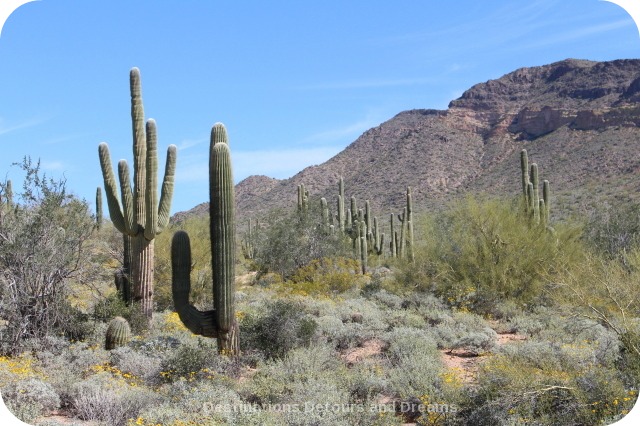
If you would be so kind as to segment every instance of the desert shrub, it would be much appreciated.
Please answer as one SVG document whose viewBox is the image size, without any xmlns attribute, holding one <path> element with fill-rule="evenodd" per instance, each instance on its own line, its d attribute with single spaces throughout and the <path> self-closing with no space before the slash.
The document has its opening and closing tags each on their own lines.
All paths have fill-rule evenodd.
<svg viewBox="0 0 640 426">
<path fill-rule="evenodd" d="M 428 395 L 433 396 L 437 395 L 442 367 L 436 342 L 430 334 L 425 331 L 411 328 L 396 328 L 382 338 L 388 342 L 388 347 L 385 353 L 389 361 L 389 367 L 385 371 L 389 385 L 389 390 L 401 398 L 412 397 L 422 397 Z"/>
<path fill-rule="evenodd" d="M 165 387 L 162 391 L 168 399 L 158 406 L 151 406 L 140 411 L 139 416 L 136 421 L 142 424 L 152 425 L 157 424 L 240 424 L 234 420 L 238 410 L 242 408 L 242 402 L 239 396 L 231 387 L 217 379 L 197 382 L 191 382 L 187 379 L 182 378 Z"/>
<path fill-rule="evenodd" d="M 70 314 L 67 300 L 70 280 L 82 283 L 89 279 L 93 271 L 89 271 L 92 264 L 89 259 L 90 253 L 81 249 L 91 236 L 94 225 L 86 202 L 66 193 L 65 179 L 55 181 L 41 174 L 39 163 L 33 164 L 27 157 L 19 165 L 26 176 L 23 182 L 23 191 L 15 196 L 13 205 L 3 204 L 0 208 L 0 232 L 3 236 L 0 242 L 0 318 L 8 322 L 0 330 L 0 350 L 4 353 L 15 353 L 20 351 L 22 342 L 30 338 L 41 338 L 47 335 L 74 328 L 67 323 L 76 319 Z M 0 189 L 3 193 L 7 189 L 2 185 Z"/>
<path fill-rule="evenodd" d="M 313 260 L 308 264 L 298 269 L 283 285 L 304 294 L 316 295 L 320 294 L 322 295 L 342 293 L 350 289 L 358 282 L 359 276 L 356 274 L 359 268 L 358 264 L 355 260 L 347 258 L 325 257 Z"/>
<path fill-rule="evenodd" d="M 125 303 L 118 293 L 112 293 L 94 304 L 92 317 L 96 321 L 108 322 L 117 316 L 123 317 L 129 322 L 131 329 L 134 334 L 139 334 L 148 329 L 149 324 L 149 320 L 142 311 L 138 303 L 132 302 L 129 306 Z"/>
<path fill-rule="evenodd" d="M 213 355 L 218 353 L 215 344 L 215 340 L 209 341 L 202 339 L 198 339 L 197 345 L 184 344 L 180 346 L 169 356 L 162 361 L 160 367 L 161 371 L 160 373 L 162 377 L 169 381 L 174 381 L 180 378 L 184 378 L 192 380 L 196 379 L 198 374 L 209 367 L 213 367 L 213 363 L 217 362 L 213 358 L 220 358 Z"/>
<path fill-rule="evenodd" d="M 159 356 L 151 356 L 147 354 L 139 352 L 127 346 L 122 346 L 110 351 L 110 363 L 120 370 L 141 378 L 146 382 L 150 384 L 157 384 L 157 379 L 160 375 L 162 360 Z"/>
<path fill-rule="evenodd" d="M 258 370 L 251 380 L 243 384 L 241 392 L 245 401 L 267 407 L 273 407 L 279 404 L 285 404 L 291 410 L 284 410 L 283 414 L 286 424 L 315 425 L 331 425 L 372 424 L 368 421 L 354 420 L 355 414 L 344 408 L 352 401 L 350 381 L 350 373 L 332 350 L 324 346 L 312 346 L 307 348 L 299 348 L 291 350 L 283 358 L 269 361 L 259 366 Z M 371 416 L 367 411 L 366 416 Z"/>
<path fill-rule="evenodd" d="M 51 385 L 41 380 L 34 378 L 28 379 L 19 381 L 7 386 L 2 386 L 2 397 L 6 405 L 15 416 L 26 422 L 30 422 L 37 417 L 50 412 L 60 407 L 60 397 Z"/>
<path fill-rule="evenodd" d="M 533 225 L 516 204 L 496 199 L 481 200 L 477 198 L 467 197 L 424 224 L 428 229 L 422 232 L 426 237 L 422 246 L 416 249 L 416 262 L 402 265 L 396 276 L 397 281 L 407 287 L 433 291 L 450 305 L 483 313 L 491 313 L 497 303 L 510 299 L 522 307 L 540 302 L 549 282 L 554 279 L 560 266 L 572 263 L 583 249 L 579 241 L 580 227 L 554 224 L 555 232 L 551 232 L 543 227 Z"/>
<path fill-rule="evenodd" d="M 576 314 L 600 324 L 616 334 L 621 344 L 621 351 L 624 356 L 623 362 L 628 368 L 628 379 L 640 384 L 640 376 L 637 372 L 640 365 L 640 327 L 637 320 L 640 316 L 640 288 L 637 284 L 640 280 L 640 249 L 633 249 L 621 255 L 623 259 L 603 259 L 599 256 L 591 254 L 585 255 L 578 267 L 573 269 L 570 274 L 565 274 L 564 280 L 558 283 L 554 293 L 560 306 L 572 306 Z"/>
<path fill-rule="evenodd" d="M 387 308 L 394 309 L 401 309 L 403 301 L 401 297 L 395 294 L 387 292 L 385 289 L 379 291 L 374 293 L 369 297 L 373 300 Z"/>
<path fill-rule="evenodd" d="M 134 387 L 118 382 L 114 382 L 109 375 L 104 373 L 94 375 L 85 380 L 75 384 L 71 390 L 71 405 L 74 415 L 82 420 L 102 422 L 111 425 L 122 425 L 127 424 L 128 419 L 135 419 L 139 416 L 139 412 L 145 408 L 157 404 L 161 398 L 153 392 L 144 388 Z"/>
<path fill-rule="evenodd" d="M 626 252 L 635 247 L 640 247 L 640 205 L 628 202 L 615 205 L 607 205 L 598 210 L 593 213 L 585 227 L 585 233 L 584 237 L 586 241 L 600 252 L 611 258 L 619 258 Z"/>
<path fill-rule="evenodd" d="M 301 302 L 283 299 L 278 299 L 264 303 L 261 308 L 243 313 L 240 325 L 242 332 L 241 344 L 244 350 L 257 350 L 263 353 L 268 358 L 278 358 L 283 356 L 289 351 L 297 347 L 309 345 L 316 334 L 317 324 L 313 317 L 306 313 Z"/>
<path fill-rule="evenodd" d="M 389 328 L 388 319 L 388 313 L 373 301 L 360 297 L 343 300 L 305 300 L 307 311 L 312 313 L 318 326 L 318 334 L 336 349 L 344 349 L 349 347 L 360 346 L 366 341 L 376 337 Z"/>
<path fill-rule="evenodd" d="M 381 366 L 373 362 L 369 362 L 365 360 L 356 364 L 350 369 L 350 373 L 347 380 L 351 403 L 358 403 L 365 404 L 376 400 L 389 386 L 383 372 Z"/>
<path fill-rule="evenodd" d="M 335 256 L 349 257 L 350 252 L 344 236 L 338 232 L 331 234 L 320 224 L 321 216 L 319 209 L 319 202 L 309 201 L 310 208 L 305 213 L 280 211 L 273 211 L 264 222 L 266 227 L 257 232 L 254 239 L 255 252 L 253 261 L 259 273 L 275 272 L 288 279 L 299 269 L 314 260 Z"/>
<path fill-rule="evenodd" d="M 614 369 L 601 365 L 586 366 L 581 363 L 575 363 L 575 358 L 565 346 L 547 342 L 525 342 L 517 345 L 505 345 L 499 354 L 489 359 L 481 365 L 478 377 L 478 388 L 462 405 L 459 416 L 463 423 L 484 425 L 521 423 L 528 419 L 536 424 L 600 424 L 628 411 L 634 402 L 620 379 L 619 373 Z"/>
<path fill-rule="evenodd" d="M 429 331 L 434 337 L 439 347 L 449 349 L 457 349 L 459 348 L 478 353 L 485 352 L 493 348 L 496 342 L 497 334 L 482 318 L 477 315 L 461 312 L 455 312 L 450 315 L 444 316 Z"/>
</svg>

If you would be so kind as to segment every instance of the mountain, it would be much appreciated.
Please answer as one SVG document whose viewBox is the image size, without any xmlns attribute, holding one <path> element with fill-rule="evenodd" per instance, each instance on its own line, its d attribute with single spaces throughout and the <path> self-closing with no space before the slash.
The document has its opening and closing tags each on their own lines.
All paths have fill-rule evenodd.
<svg viewBox="0 0 640 426">
<path fill-rule="evenodd" d="M 347 199 L 354 194 L 360 203 L 369 198 L 377 215 L 385 216 L 392 211 L 398 212 L 404 204 L 406 186 L 412 186 L 416 211 L 437 208 L 444 202 L 468 191 L 496 194 L 517 194 L 521 191 L 519 154 L 522 147 L 528 150 L 530 162 L 538 162 L 541 178 L 551 181 L 554 214 L 561 215 L 592 209 L 596 204 L 619 200 L 638 199 L 640 185 L 640 60 L 618 60 L 607 62 L 568 59 L 548 65 L 518 69 L 500 78 L 475 85 L 449 104 L 448 110 L 415 110 L 405 111 L 363 134 L 343 151 L 321 165 L 306 168 L 289 179 L 277 180 L 262 176 L 251 176 L 238 184 L 236 197 L 239 218 L 258 217 L 273 207 L 295 206 L 297 196 L 296 185 L 303 183 L 313 199 L 325 196 L 334 212 L 339 176 L 344 177 Z M 182 215 L 197 214 L 207 210 L 208 206 L 204 204 Z"/>
</svg>

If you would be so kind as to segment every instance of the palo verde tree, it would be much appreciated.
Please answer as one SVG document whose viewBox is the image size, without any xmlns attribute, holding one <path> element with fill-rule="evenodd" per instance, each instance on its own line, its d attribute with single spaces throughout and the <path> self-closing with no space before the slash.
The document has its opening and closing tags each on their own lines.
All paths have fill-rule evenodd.
<svg viewBox="0 0 640 426">
<path fill-rule="evenodd" d="M 153 304 L 154 238 L 168 225 L 173 190 L 176 161 L 176 145 L 168 146 L 164 178 L 159 202 L 157 175 L 158 164 L 156 122 L 152 119 L 147 120 L 145 129 L 140 79 L 140 74 L 138 68 L 133 68 L 130 73 L 131 110 L 133 129 L 133 144 L 134 164 L 133 189 L 131 185 L 128 165 L 125 160 L 119 160 L 118 169 L 122 201 L 118 195 L 116 182 L 112 169 L 108 145 L 104 142 L 99 145 L 99 153 L 109 213 L 113 224 L 130 242 L 130 273 L 133 301 L 141 304 L 141 308 L 148 318 L 152 316 Z"/>
</svg>

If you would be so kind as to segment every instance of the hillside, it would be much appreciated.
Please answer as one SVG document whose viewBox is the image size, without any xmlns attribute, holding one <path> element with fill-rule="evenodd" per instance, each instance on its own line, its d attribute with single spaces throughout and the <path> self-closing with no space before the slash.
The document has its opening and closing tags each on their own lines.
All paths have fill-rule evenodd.
<svg viewBox="0 0 640 426">
<path fill-rule="evenodd" d="M 296 199 L 296 186 L 303 182 L 313 198 L 325 196 L 333 207 L 339 176 L 344 177 L 347 196 L 355 195 L 359 200 L 370 199 L 376 211 L 391 212 L 403 204 L 405 186 L 413 187 L 415 203 L 420 208 L 435 208 L 451 198 L 468 191 L 482 191 L 494 194 L 515 194 L 520 190 L 519 171 L 519 153 L 522 148 L 528 149 L 530 161 L 539 163 L 542 177 L 551 181 L 554 198 L 554 213 L 561 214 L 587 209 L 597 202 L 634 197 L 639 192 L 640 142 L 640 60 L 620 60 L 605 62 L 568 59 L 553 64 L 516 70 L 500 78 L 475 85 L 451 102 L 447 110 L 417 110 L 405 111 L 363 134 L 343 151 L 321 165 L 306 168 L 291 178 L 283 180 L 252 176 L 237 185 L 238 214 L 242 217 L 256 216 L 286 202 L 293 206 Z M 208 210 L 205 204 L 185 214 L 197 214 Z"/>
</svg>

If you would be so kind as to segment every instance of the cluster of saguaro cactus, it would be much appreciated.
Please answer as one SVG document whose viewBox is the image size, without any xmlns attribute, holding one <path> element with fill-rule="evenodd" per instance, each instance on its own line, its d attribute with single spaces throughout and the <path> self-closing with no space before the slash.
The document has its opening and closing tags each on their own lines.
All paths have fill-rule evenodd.
<svg viewBox="0 0 640 426">
<path fill-rule="evenodd" d="M 210 229 L 213 281 L 214 310 L 202 312 L 189 304 L 191 257 L 189 237 L 186 232 L 179 231 L 174 234 L 171 250 L 172 264 L 172 287 L 174 306 L 185 326 L 195 334 L 217 338 L 218 349 L 221 354 L 232 355 L 239 355 L 238 325 L 235 317 L 234 298 L 235 284 L 235 196 L 230 154 L 226 129 L 221 123 L 215 123 L 211 133 L 209 171 L 210 187 Z"/>
<path fill-rule="evenodd" d="M 254 225 L 251 218 L 249 218 L 248 223 L 247 230 L 242 241 L 242 246 L 241 246 L 243 254 L 246 259 L 254 259 L 255 253 L 255 246 L 254 242 L 255 234 L 259 226 L 258 221 Z"/>
<path fill-rule="evenodd" d="M 121 317 L 115 317 L 109 322 L 105 336 L 105 349 L 110 350 L 126 345 L 129 341 L 131 337 L 131 332 L 129 324 L 127 320 Z"/>
<path fill-rule="evenodd" d="M 133 300 L 141 303 L 141 308 L 148 318 L 152 315 L 153 303 L 154 239 L 168 225 L 169 219 L 176 162 L 176 145 L 169 145 L 164 176 L 159 202 L 157 171 L 158 167 L 156 123 L 153 119 L 147 120 L 145 129 L 139 70 L 134 67 L 130 73 L 131 111 L 133 128 L 134 182 L 132 189 L 127 162 L 121 159 L 118 165 L 118 170 L 122 200 L 119 198 L 116 181 L 112 168 L 108 145 L 104 143 L 99 144 L 99 155 L 110 218 L 116 229 L 124 235 L 125 253 L 125 265 L 120 275 L 125 278 L 130 277 Z M 130 270 L 126 265 L 130 260 Z M 130 242 L 130 251 L 126 248 Z"/>
<path fill-rule="evenodd" d="M 338 183 L 338 191 L 335 215 L 330 213 L 326 198 L 320 198 L 321 214 L 321 224 L 329 233 L 333 233 L 337 230 L 351 239 L 354 257 L 360 261 L 363 273 L 367 270 L 368 256 L 373 255 L 382 256 L 385 251 L 385 235 L 381 230 L 378 218 L 373 215 L 370 200 L 365 200 L 364 208 L 358 208 L 358 203 L 355 196 L 350 196 L 350 208 L 345 210 L 345 191 L 344 180 L 341 176 Z M 400 223 L 399 232 L 394 226 L 395 215 L 391 214 L 391 235 L 389 249 L 392 257 L 406 257 L 410 260 L 414 261 L 413 205 L 411 188 L 407 186 L 406 203 L 402 214 L 397 215 L 397 219 Z M 309 197 L 309 193 L 301 183 L 298 187 L 298 211 L 305 211 Z"/>
<path fill-rule="evenodd" d="M 306 212 L 308 209 L 309 193 L 307 189 L 306 191 L 304 184 L 300 184 L 297 188 L 297 203 L 298 211 L 301 212 Z"/>
<path fill-rule="evenodd" d="M 526 149 L 522 149 L 520 158 L 521 160 L 521 174 L 524 208 L 525 213 L 529 215 L 533 223 L 542 225 L 548 228 L 550 216 L 550 185 L 548 180 L 544 180 L 542 184 L 542 197 L 540 196 L 539 173 L 537 164 L 532 162 L 529 166 L 528 155 Z"/>
</svg>

